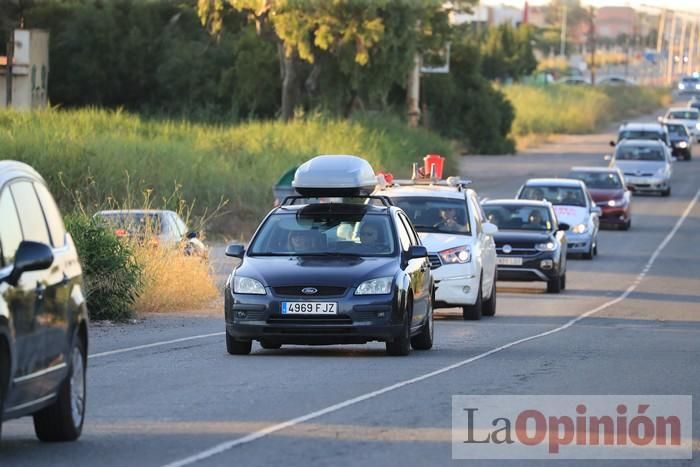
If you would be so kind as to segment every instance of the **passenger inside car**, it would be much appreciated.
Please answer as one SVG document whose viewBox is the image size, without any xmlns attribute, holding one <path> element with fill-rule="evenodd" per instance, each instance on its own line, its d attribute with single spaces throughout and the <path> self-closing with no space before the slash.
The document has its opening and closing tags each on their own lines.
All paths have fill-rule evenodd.
<svg viewBox="0 0 700 467">
<path fill-rule="evenodd" d="M 544 225 L 544 221 L 542 216 L 539 210 L 536 209 L 531 211 L 530 215 L 528 217 L 528 223 L 526 227 L 535 229 L 540 230 Z"/>
</svg>

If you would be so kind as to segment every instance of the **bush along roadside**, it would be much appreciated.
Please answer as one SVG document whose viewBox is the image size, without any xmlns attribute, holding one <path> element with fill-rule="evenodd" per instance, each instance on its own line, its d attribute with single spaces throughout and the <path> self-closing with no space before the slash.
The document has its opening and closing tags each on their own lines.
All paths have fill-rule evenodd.
<svg viewBox="0 0 700 467">
<path fill-rule="evenodd" d="M 143 269 L 136 261 L 131 248 L 127 243 L 121 241 L 109 230 L 101 226 L 93 219 L 87 215 L 78 213 L 66 216 L 65 221 L 67 229 L 71 234 L 81 259 L 86 292 L 87 304 L 91 319 L 102 320 L 124 321 L 135 316 L 134 306 L 144 286 Z"/>
</svg>

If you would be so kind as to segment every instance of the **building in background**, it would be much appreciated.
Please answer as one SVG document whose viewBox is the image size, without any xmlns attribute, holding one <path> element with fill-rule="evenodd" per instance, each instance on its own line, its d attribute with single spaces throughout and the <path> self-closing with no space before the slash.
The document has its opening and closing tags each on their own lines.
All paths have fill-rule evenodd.
<svg viewBox="0 0 700 467">
<path fill-rule="evenodd" d="M 17 29 L 14 34 L 14 57 L 12 69 L 12 107 L 24 110 L 45 107 L 48 102 L 49 54 L 49 32 L 36 29 L 29 30 Z M 6 83 L 8 67 L 7 57 L 0 57 L 0 107 L 7 107 L 7 87 Z"/>
<path fill-rule="evenodd" d="M 614 7 L 601 7 L 596 10 L 596 35 L 601 38 L 616 39 L 623 35 L 629 37 L 634 36 L 638 31 L 638 16 L 636 11 L 630 7 Z"/>
<path fill-rule="evenodd" d="M 524 16 L 524 9 L 506 5 L 492 6 L 480 4 L 472 8 L 472 13 L 459 13 L 451 12 L 450 17 L 451 23 L 458 25 L 468 23 L 483 26 L 496 26 L 508 23 L 514 26 L 518 26 L 523 22 Z"/>
</svg>

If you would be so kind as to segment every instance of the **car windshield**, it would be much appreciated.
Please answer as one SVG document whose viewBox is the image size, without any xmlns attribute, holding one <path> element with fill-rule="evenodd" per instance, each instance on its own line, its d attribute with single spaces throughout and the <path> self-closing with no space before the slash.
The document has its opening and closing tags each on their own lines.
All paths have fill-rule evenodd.
<svg viewBox="0 0 700 467">
<path fill-rule="evenodd" d="M 681 110 L 671 111 L 667 114 L 667 118 L 672 119 L 697 120 L 699 114 L 698 110 L 692 109 L 688 109 L 686 110 Z"/>
<path fill-rule="evenodd" d="M 632 139 L 655 140 L 663 140 L 664 136 L 662 132 L 658 131 L 644 130 L 622 130 L 619 135 L 619 140 L 626 139 Z"/>
<path fill-rule="evenodd" d="M 615 156 L 615 160 L 634 161 L 664 161 L 664 153 L 660 148 L 652 147 L 641 147 L 628 146 L 619 148 Z"/>
<path fill-rule="evenodd" d="M 622 189 L 622 183 L 617 172 L 583 171 L 574 171 L 569 174 L 570 178 L 575 178 L 581 180 L 591 189 Z"/>
<path fill-rule="evenodd" d="M 308 205 L 296 212 L 274 214 L 267 219 L 256 235 L 249 250 L 251 256 L 333 256 L 338 255 L 365 256 L 389 256 L 395 253 L 395 243 L 389 215 L 373 214 L 367 213 L 366 206 L 335 205 L 336 211 L 328 208 L 328 204 Z"/>
<path fill-rule="evenodd" d="M 408 215 L 418 232 L 434 232 L 441 233 L 470 234 L 469 214 L 467 210 L 467 205 L 464 199 L 429 197 L 410 197 L 392 197 L 392 201 Z"/>
<path fill-rule="evenodd" d="M 106 224 L 110 226 L 118 236 L 135 236 L 158 235 L 163 231 L 163 227 L 160 215 L 156 213 L 130 212 L 101 212 L 96 216 Z"/>
<path fill-rule="evenodd" d="M 545 200 L 550 202 L 554 205 L 558 205 L 579 206 L 586 207 L 585 195 L 583 191 L 580 187 L 572 186 L 550 186 L 538 185 L 536 186 L 525 186 L 522 190 L 519 196 L 520 199 Z"/>
<path fill-rule="evenodd" d="M 687 129 L 686 129 L 685 125 L 681 124 L 667 124 L 666 127 L 670 135 L 676 137 L 687 137 L 688 135 Z"/>
<path fill-rule="evenodd" d="M 552 230 L 552 221 L 548 207 L 532 205 L 488 204 L 483 207 L 487 220 L 492 223 L 498 226 L 499 230 L 526 230 L 547 231 Z"/>
</svg>

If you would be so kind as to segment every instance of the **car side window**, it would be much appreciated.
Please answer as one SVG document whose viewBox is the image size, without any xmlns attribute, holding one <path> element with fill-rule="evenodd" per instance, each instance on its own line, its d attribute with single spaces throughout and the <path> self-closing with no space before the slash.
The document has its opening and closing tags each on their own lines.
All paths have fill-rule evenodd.
<svg viewBox="0 0 700 467">
<path fill-rule="evenodd" d="M 399 234 L 399 238 L 401 245 L 403 251 L 408 251 L 411 244 L 410 237 L 402 221 L 398 215 L 396 225 Z"/>
<path fill-rule="evenodd" d="M 412 246 L 416 246 L 420 245 L 420 241 L 418 236 L 412 226 L 408 218 L 405 215 L 401 214 L 399 216 L 404 225 L 405 228 L 409 236 L 410 241 Z"/>
<path fill-rule="evenodd" d="M 21 228 L 14 201 L 9 188 L 5 188 L 0 194 L 0 218 L 2 221 L 0 224 L 0 250 L 2 254 L 0 257 L 0 263 L 4 266 L 14 263 L 15 254 L 23 238 Z"/>
<path fill-rule="evenodd" d="M 59 210 L 53 198 L 46 187 L 40 183 L 35 183 L 34 185 L 42 207 L 51 236 L 52 243 L 54 248 L 62 248 L 65 244 L 65 227 Z"/>
<path fill-rule="evenodd" d="M 24 240 L 39 242 L 50 246 L 50 238 L 43 212 L 32 183 L 25 181 L 13 183 L 10 187 L 18 212 Z"/>
</svg>

